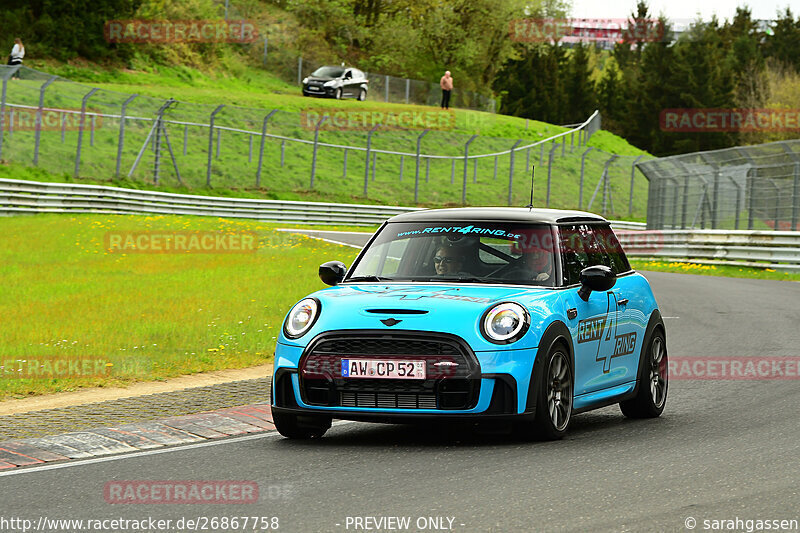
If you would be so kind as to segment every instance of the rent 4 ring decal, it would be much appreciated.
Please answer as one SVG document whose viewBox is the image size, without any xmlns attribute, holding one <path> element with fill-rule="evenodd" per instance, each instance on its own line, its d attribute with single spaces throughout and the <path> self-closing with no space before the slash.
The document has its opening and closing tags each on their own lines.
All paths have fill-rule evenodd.
<svg viewBox="0 0 800 533">
<path fill-rule="evenodd" d="M 610 373 L 611 359 L 633 353 L 635 349 L 637 336 L 635 332 L 617 334 L 618 318 L 618 312 L 616 298 L 613 293 L 608 293 L 608 302 L 607 313 L 580 321 L 578 325 L 577 341 L 579 344 L 591 342 L 597 342 L 597 350 L 595 358 L 597 362 L 603 362 L 603 374 Z"/>
</svg>

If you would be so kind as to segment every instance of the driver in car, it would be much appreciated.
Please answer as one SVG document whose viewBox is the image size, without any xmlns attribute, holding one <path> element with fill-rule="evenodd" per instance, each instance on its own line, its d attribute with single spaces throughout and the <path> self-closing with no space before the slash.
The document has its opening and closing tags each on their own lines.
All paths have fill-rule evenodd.
<svg viewBox="0 0 800 533">
<path fill-rule="evenodd" d="M 548 281 L 553 275 L 553 269 L 554 269 L 552 253 L 550 251 L 537 247 L 533 247 L 524 255 L 525 259 L 525 264 L 533 273 L 532 279 L 536 281 Z"/>
<path fill-rule="evenodd" d="M 447 275 L 464 273 L 462 272 L 465 258 L 461 251 L 452 246 L 442 246 L 437 250 L 433 259 L 435 271 L 437 275 Z"/>
</svg>

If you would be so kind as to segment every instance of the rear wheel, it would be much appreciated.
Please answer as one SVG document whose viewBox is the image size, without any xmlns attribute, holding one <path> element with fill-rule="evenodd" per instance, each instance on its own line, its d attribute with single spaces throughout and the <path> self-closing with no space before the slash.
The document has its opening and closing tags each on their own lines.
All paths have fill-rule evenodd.
<svg viewBox="0 0 800 533">
<path fill-rule="evenodd" d="M 273 413 L 273 421 L 279 433 L 287 438 L 294 439 L 310 439 L 322 437 L 331 426 L 331 418 L 327 417 L 294 415 Z"/>
<path fill-rule="evenodd" d="M 531 383 L 531 386 L 537 387 L 537 400 L 534 420 L 518 424 L 515 429 L 518 435 L 526 439 L 547 440 L 555 440 L 563 438 L 568 429 L 571 418 L 573 401 L 573 375 L 568 351 L 564 345 L 559 343 L 552 347 L 547 356 L 545 366 L 537 383 Z"/>
<path fill-rule="evenodd" d="M 620 402 L 620 409 L 625 416 L 631 418 L 652 418 L 660 416 L 664 409 L 666 401 L 668 386 L 668 359 L 664 334 L 659 330 L 655 330 L 647 350 L 644 355 L 645 359 L 640 376 L 638 378 L 638 390 L 636 396 L 629 400 Z"/>
</svg>

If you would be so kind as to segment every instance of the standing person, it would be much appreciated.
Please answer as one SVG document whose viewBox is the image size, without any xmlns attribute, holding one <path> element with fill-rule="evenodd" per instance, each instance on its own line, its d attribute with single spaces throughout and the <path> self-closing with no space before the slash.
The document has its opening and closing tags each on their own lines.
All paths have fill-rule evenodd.
<svg viewBox="0 0 800 533">
<path fill-rule="evenodd" d="M 453 88 L 453 79 L 451 75 L 450 71 L 446 71 L 444 75 L 440 81 L 440 86 L 442 90 L 442 96 L 441 109 L 449 109 L 449 104 L 451 92 Z"/>
<path fill-rule="evenodd" d="M 24 47 L 20 38 L 16 38 L 15 43 L 12 49 L 9 59 L 8 64 L 9 66 L 20 65 L 22 64 L 22 60 L 25 52 Z M 16 71 L 13 76 L 15 78 L 19 78 L 19 71 Z"/>
</svg>

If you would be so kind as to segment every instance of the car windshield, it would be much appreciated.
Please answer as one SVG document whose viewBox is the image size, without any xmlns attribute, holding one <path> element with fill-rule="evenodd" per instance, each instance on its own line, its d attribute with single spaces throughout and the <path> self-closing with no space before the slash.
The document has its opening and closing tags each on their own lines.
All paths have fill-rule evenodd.
<svg viewBox="0 0 800 533">
<path fill-rule="evenodd" d="M 447 222 L 395 223 L 387 224 L 369 245 L 352 269 L 345 281 L 387 281 L 391 280 L 427 282 L 504 283 L 553 287 L 558 285 L 559 256 L 554 246 L 554 234 L 550 225 L 504 222 Z"/>
<path fill-rule="evenodd" d="M 340 67 L 330 66 L 324 66 L 319 68 L 312 73 L 312 76 L 317 77 L 322 77 L 337 78 L 342 76 L 344 72 L 344 68 Z"/>
</svg>

